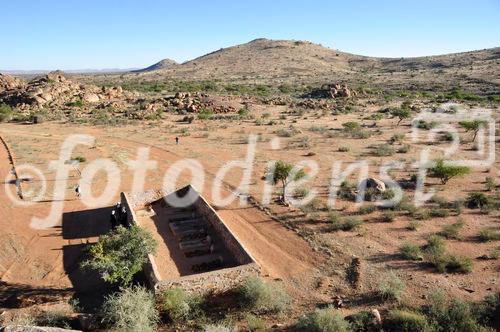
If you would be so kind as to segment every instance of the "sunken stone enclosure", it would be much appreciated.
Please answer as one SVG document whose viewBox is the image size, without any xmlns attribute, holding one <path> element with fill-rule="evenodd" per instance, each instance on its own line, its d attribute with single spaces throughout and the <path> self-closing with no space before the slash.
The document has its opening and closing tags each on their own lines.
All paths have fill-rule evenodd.
<svg viewBox="0 0 500 332">
<path fill-rule="evenodd" d="M 172 193 L 166 193 L 161 190 L 151 190 L 141 193 L 121 193 L 121 204 L 127 208 L 129 222 L 150 231 L 159 244 L 156 255 L 149 255 L 144 271 L 150 285 L 157 291 L 173 287 L 179 287 L 189 291 L 200 293 L 215 292 L 222 292 L 233 288 L 248 276 L 260 275 L 260 267 L 246 250 L 216 212 L 207 202 L 192 186 L 189 185 Z M 185 198 L 190 198 L 192 203 L 184 207 L 175 207 L 168 204 L 174 197 Z"/>
</svg>

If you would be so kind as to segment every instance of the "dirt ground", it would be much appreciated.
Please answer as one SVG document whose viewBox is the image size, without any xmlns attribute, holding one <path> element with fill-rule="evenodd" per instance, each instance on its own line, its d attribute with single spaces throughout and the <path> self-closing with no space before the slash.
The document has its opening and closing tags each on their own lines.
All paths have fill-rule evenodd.
<svg viewBox="0 0 500 332">
<path fill-rule="evenodd" d="M 74 189 L 79 179 L 78 171 L 73 170 L 68 177 L 63 212 L 54 228 L 34 231 L 29 225 L 32 216 L 45 217 L 53 202 L 52 194 L 55 183 L 65 179 L 56 179 L 54 171 L 48 169 L 49 161 L 57 159 L 62 142 L 70 134 L 89 134 L 97 139 L 93 147 L 79 146 L 72 156 L 84 156 L 86 160 L 80 168 L 99 158 L 110 158 L 117 163 L 121 172 L 120 191 L 131 191 L 132 173 L 126 162 L 135 158 L 138 147 L 150 147 L 150 159 L 158 162 L 157 169 L 148 172 L 145 189 L 161 187 L 165 171 L 176 161 L 186 158 L 198 159 L 205 169 L 205 183 L 202 194 L 212 202 L 212 183 L 219 168 L 229 160 L 241 160 L 247 155 L 247 134 L 259 134 L 253 173 L 249 186 L 253 200 L 260 203 L 265 186 L 264 175 L 268 161 L 280 159 L 295 163 L 301 160 L 316 160 L 320 167 L 317 177 L 306 186 L 317 188 L 322 202 L 326 201 L 333 163 L 338 160 L 349 162 L 362 159 L 368 160 L 371 175 L 377 175 L 379 164 L 395 159 L 411 165 L 426 144 L 409 142 L 410 127 L 406 124 L 396 127 L 393 118 L 376 121 L 379 134 L 367 139 L 356 139 L 339 136 L 328 137 L 311 127 L 322 126 L 335 133 L 348 121 L 359 121 L 369 127 L 373 120 L 360 120 L 360 113 L 323 118 L 313 111 L 302 116 L 280 117 L 285 107 L 254 106 L 255 117 L 268 113 L 277 124 L 258 126 L 250 119 L 231 122 L 209 120 L 186 124 L 177 122 L 179 116 L 170 115 L 161 121 L 116 127 L 98 127 L 52 123 L 34 125 L 0 124 L 0 134 L 10 145 L 15 155 L 17 165 L 31 163 L 42 169 L 48 180 L 47 192 L 43 198 L 29 207 L 18 207 L 7 198 L 5 190 L 15 190 L 10 183 L 0 190 L 0 238 L 0 280 L 7 285 L 24 285 L 54 289 L 78 289 L 89 290 L 96 286 L 95 279 L 85 277 L 78 268 L 83 246 L 107 231 L 109 208 L 120 198 L 117 194 L 102 206 L 85 207 L 74 195 Z M 254 203 L 241 206 L 237 198 L 231 205 L 218 208 L 218 213 L 262 267 L 265 278 L 283 280 L 293 298 L 294 310 L 291 317 L 320 303 L 331 303 L 334 296 L 345 295 L 347 306 L 342 309 L 346 313 L 380 305 L 369 301 L 365 296 L 377 288 L 379 283 L 389 271 L 393 271 L 406 283 L 405 302 L 417 305 L 430 290 L 441 290 L 465 299 L 478 300 L 491 293 L 500 291 L 499 275 L 500 265 L 498 260 L 481 260 L 476 257 L 490 254 L 499 247 L 496 242 L 483 243 L 476 240 L 477 233 L 484 227 L 498 227 L 500 216 L 498 211 L 483 214 L 465 208 L 460 217 L 466 223 L 461 240 L 446 240 L 448 251 L 472 258 L 474 263 L 473 272 L 469 274 L 437 273 L 422 263 L 403 260 L 398 254 L 398 248 L 405 242 L 424 244 L 428 235 L 440 231 L 442 226 L 457 221 L 456 215 L 423 221 L 418 231 L 409 231 L 407 227 L 410 217 L 399 214 L 392 223 L 380 222 L 380 212 L 359 216 L 365 223 L 361 230 L 350 232 L 325 232 L 324 206 L 317 211 L 305 212 L 297 208 L 283 206 L 272 201 L 268 210 Z M 452 180 L 444 187 L 435 179 L 426 179 L 426 186 L 437 188 L 440 197 L 451 200 L 465 197 L 469 191 L 483 191 L 485 178 L 491 176 L 499 183 L 498 161 L 492 167 L 475 169 L 466 177 Z M 412 145 L 410 152 L 386 157 L 373 156 L 370 146 L 385 143 L 396 132 L 406 133 L 405 143 Z M 353 288 L 346 277 L 353 255 L 361 258 L 363 270 L 360 288 Z M 231 195 L 241 179 L 241 170 L 232 170 L 224 180 L 222 196 Z M 299 131 L 295 136 L 280 138 L 280 149 L 272 148 L 277 128 L 287 129 L 291 126 Z M 11 168 L 5 149 L 0 145 L 0 178 L 5 179 Z M 355 216 L 357 208 L 350 202 L 339 200 L 335 209 L 345 216 Z M 91 185 L 94 195 L 103 192 L 106 176 L 98 172 Z M 409 178 L 413 171 L 407 166 L 390 174 L 397 179 Z M 182 172 L 175 186 L 180 187 L 192 181 L 190 173 Z M 39 182 L 22 183 L 28 200 L 30 189 L 39 190 Z M 467 143 L 458 152 L 465 157 L 474 155 Z M 349 152 L 338 152 L 342 146 L 349 146 Z M 180 145 L 175 145 L 175 136 L 180 136 Z M 434 149 L 431 156 L 437 156 L 440 152 Z"/>
</svg>

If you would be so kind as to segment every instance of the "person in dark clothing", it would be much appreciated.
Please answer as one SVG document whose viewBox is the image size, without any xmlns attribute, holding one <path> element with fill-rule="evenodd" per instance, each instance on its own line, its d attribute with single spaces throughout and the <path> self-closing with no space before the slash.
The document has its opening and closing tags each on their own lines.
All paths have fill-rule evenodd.
<svg viewBox="0 0 500 332">
<path fill-rule="evenodd" d="M 179 144 L 179 137 L 175 137 L 176 146 L 177 145 Z"/>
<path fill-rule="evenodd" d="M 128 221 L 128 213 L 126 208 L 124 207 L 122 207 L 121 211 L 120 222 L 124 227 L 128 228 L 132 227 L 131 226 Z"/>
<path fill-rule="evenodd" d="M 110 221 L 111 225 L 111 229 L 114 230 L 118 225 L 118 218 L 115 210 L 112 210 L 111 212 Z"/>
</svg>

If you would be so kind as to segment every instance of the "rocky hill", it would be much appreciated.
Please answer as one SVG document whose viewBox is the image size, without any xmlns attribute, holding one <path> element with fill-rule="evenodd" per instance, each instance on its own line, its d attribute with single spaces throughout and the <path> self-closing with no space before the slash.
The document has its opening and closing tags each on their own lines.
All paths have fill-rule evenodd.
<svg viewBox="0 0 500 332">
<path fill-rule="evenodd" d="M 175 60 L 169 59 L 164 59 L 148 67 L 141 69 L 135 70 L 132 72 L 139 72 L 137 73 L 144 72 L 154 71 L 157 70 L 168 69 L 178 65 L 178 64 Z"/>
<path fill-rule="evenodd" d="M 379 58 L 356 55 L 338 51 L 306 41 L 256 39 L 248 43 L 218 50 L 190 61 L 174 66 L 151 66 L 149 70 L 121 76 L 124 80 L 137 79 L 147 81 L 170 79 L 195 80 L 218 80 L 234 82 L 260 83 L 301 82 L 316 82 L 320 83 L 343 82 L 354 85 L 399 89 L 443 90 L 453 87 L 458 87 L 484 94 L 497 93 L 500 89 L 500 48 L 495 48 L 469 52 L 435 56 L 411 58 Z"/>
</svg>

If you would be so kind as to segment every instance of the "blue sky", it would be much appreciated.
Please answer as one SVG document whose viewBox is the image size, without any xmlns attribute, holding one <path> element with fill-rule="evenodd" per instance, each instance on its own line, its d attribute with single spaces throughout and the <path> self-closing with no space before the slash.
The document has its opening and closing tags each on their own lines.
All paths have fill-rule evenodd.
<svg viewBox="0 0 500 332">
<path fill-rule="evenodd" d="M 234 0 L 191 1 L 87 0 L 44 1 L 34 0 L 0 0 L 0 68 L 6 70 L 111 68 L 143 67 L 168 57 L 182 62 L 220 48 L 247 42 L 256 38 L 308 40 L 328 47 L 362 55 L 395 57 L 439 54 L 500 46 L 500 0 L 450 1 L 429 0 L 409 1 L 384 0 L 372 1 L 314 1 L 275 0 L 238 2 Z"/>
</svg>

